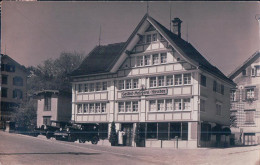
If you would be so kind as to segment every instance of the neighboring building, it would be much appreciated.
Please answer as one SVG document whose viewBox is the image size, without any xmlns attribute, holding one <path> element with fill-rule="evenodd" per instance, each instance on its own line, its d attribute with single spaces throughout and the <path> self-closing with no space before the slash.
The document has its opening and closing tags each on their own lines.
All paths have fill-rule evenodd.
<svg viewBox="0 0 260 165">
<path fill-rule="evenodd" d="M 35 93 L 35 97 L 37 100 L 37 127 L 41 127 L 43 125 L 50 125 L 51 121 L 52 120 L 56 121 L 69 122 L 71 119 L 71 93 L 61 92 L 57 90 L 46 90 Z"/>
<path fill-rule="evenodd" d="M 251 145 L 260 144 L 260 103 L 258 93 L 259 93 L 260 85 L 260 52 L 258 51 L 255 53 L 241 65 L 228 76 L 237 84 L 237 87 L 231 90 L 231 115 L 236 116 L 236 122 L 238 129 L 232 128 L 232 132 L 233 132 L 237 135 L 236 139 L 240 142 L 245 145 Z"/>
<path fill-rule="evenodd" d="M 26 100 L 26 86 L 28 71 L 27 73 L 26 68 L 15 61 L 10 57 L 6 55 L 1 54 L 1 109 L 0 111 L 1 123 L 0 125 L 3 126 L 3 122 L 11 120 L 10 119 L 10 115 L 14 107 L 17 107 L 22 101 Z"/>
<path fill-rule="evenodd" d="M 131 146 L 135 146 L 134 139 L 136 125 L 140 123 L 141 140 L 137 142 L 136 146 L 157 147 L 164 147 L 195 148 L 201 146 L 211 146 L 217 143 L 219 144 L 225 140 L 225 136 L 221 134 L 223 128 L 229 129 L 229 109 L 230 105 L 229 94 L 230 88 L 236 87 L 233 81 L 229 79 L 219 70 L 208 62 L 192 45 L 181 38 L 181 20 L 176 17 L 173 21 L 173 33 L 151 17 L 146 14 L 126 42 L 95 47 L 84 60 L 82 64 L 72 73 L 73 80 L 72 85 L 72 120 L 77 123 L 86 124 L 96 123 L 110 129 L 111 122 L 115 121 L 117 131 L 124 131 L 124 145 Z M 176 138 L 178 136 L 178 145 Z"/>
</svg>

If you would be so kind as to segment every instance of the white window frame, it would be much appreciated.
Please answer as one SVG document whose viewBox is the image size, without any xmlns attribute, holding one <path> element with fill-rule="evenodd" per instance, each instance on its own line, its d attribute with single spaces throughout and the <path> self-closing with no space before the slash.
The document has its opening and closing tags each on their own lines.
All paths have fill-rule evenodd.
<svg viewBox="0 0 260 165">
<path fill-rule="evenodd" d="M 157 65 L 160 64 L 160 60 L 158 52 L 157 54 L 153 54 L 152 57 L 152 63 L 153 65 Z M 156 58 L 155 59 L 155 57 L 156 57 Z"/>
<path fill-rule="evenodd" d="M 177 111 L 181 111 L 182 109 L 182 99 L 174 99 L 174 110 Z"/>
<path fill-rule="evenodd" d="M 191 102 L 190 98 L 185 98 L 187 99 L 183 99 L 183 110 L 191 110 Z"/>
<path fill-rule="evenodd" d="M 190 85 L 191 83 L 191 73 L 186 73 L 184 74 L 183 75 L 183 84 L 186 85 Z M 186 81 L 186 82 L 185 83 L 185 81 Z"/>
<path fill-rule="evenodd" d="M 154 88 L 152 87 L 157 87 L 157 77 L 150 77 L 149 80 L 149 87 Z M 155 79 L 154 80 L 154 78 L 155 78 Z"/>
<path fill-rule="evenodd" d="M 150 66 L 151 64 L 151 55 L 145 55 L 144 58 L 144 65 L 146 66 Z M 148 58 L 147 59 L 147 57 L 148 57 Z M 147 60 L 148 59 L 150 60 Z"/>
<path fill-rule="evenodd" d="M 175 86 L 182 85 L 183 85 L 182 76 L 183 78 L 182 74 L 177 74 L 175 75 L 174 76 L 174 84 Z M 179 76 L 180 76 L 180 77 L 179 78 Z"/>
<path fill-rule="evenodd" d="M 149 100 L 149 111 L 152 112 L 156 112 L 157 110 L 157 101 L 155 100 Z"/>
<path fill-rule="evenodd" d="M 160 60 L 161 64 L 166 64 L 167 62 L 167 53 L 161 53 L 160 56 L 161 57 Z"/>
</svg>

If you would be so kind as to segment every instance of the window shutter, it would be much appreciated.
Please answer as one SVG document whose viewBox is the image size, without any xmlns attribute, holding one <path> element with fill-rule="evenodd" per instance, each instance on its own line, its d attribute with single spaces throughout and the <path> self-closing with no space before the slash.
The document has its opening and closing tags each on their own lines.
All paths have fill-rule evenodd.
<svg viewBox="0 0 260 165">
<path fill-rule="evenodd" d="M 240 90 L 236 90 L 235 97 L 235 101 L 240 101 Z"/>
<path fill-rule="evenodd" d="M 259 91 L 258 88 L 254 88 L 254 100 L 258 100 L 258 95 Z"/>
<path fill-rule="evenodd" d="M 246 99 L 246 90 L 244 89 L 242 89 L 241 93 L 242 91 L 242 100 L 245 101 Z"/>
<path fill-rule="evenodd" d="M 251 76 L 255 76 L 255 68 L 252 68 L 251 71 Z"/>
</svg>

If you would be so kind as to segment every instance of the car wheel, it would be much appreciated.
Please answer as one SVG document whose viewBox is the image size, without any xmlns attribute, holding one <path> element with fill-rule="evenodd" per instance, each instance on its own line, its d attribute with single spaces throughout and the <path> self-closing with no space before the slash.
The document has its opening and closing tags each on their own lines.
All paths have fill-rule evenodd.
<svg viewBox="0 0 260 165">
<path fill-rule="evenodd" d="M 92 144 L 97 144 L 98 142 L 98 138 L 95 136 L 94 136 L 91 141 Z"/>
</svg>

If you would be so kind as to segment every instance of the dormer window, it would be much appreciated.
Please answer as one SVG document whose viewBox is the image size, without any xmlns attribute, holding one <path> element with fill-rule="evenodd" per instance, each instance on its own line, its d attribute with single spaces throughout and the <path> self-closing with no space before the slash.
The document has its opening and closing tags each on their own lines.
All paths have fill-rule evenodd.
<svg viewBox="0 0 260 165">
<path fill-rule="evenodd" d="M 156 33 L 152 35 L 152 41 L 157 41 L 157 34 Z"/>
</svg>

